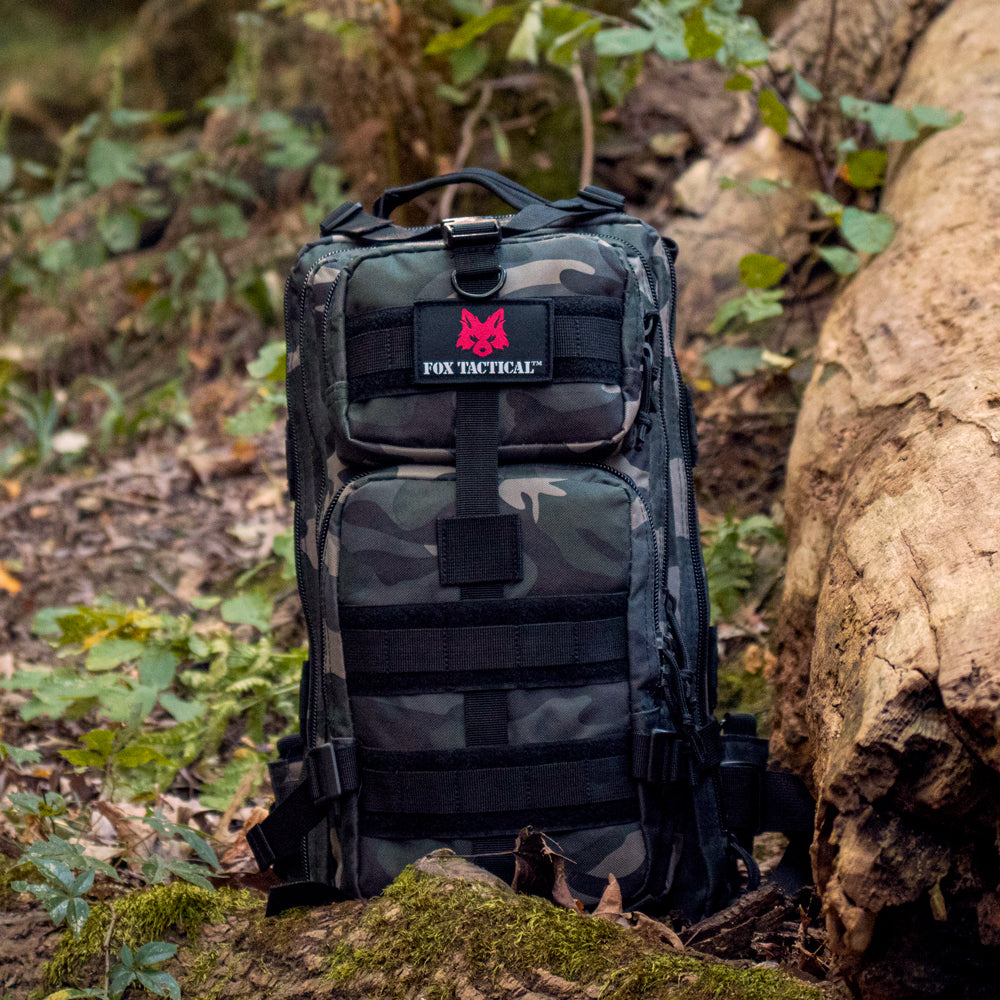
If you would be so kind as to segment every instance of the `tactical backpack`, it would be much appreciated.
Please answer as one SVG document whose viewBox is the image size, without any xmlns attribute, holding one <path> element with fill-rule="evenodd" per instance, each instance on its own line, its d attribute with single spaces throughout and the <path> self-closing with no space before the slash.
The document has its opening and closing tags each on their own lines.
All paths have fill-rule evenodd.
<svg viewBox="0 0 1000 1000">
<path fill-rule="evenodd" d="M 696 448 L 691 399 L 673 354 L 676 246 L 624 211 L 624 198 L 594 186 L 552 202 L 491 171 L 472 169 L 385 192 L 369 214 L 357 203 L 341 206 L 322 225 L 322 238 L 302 249 L 286 286 L 288 456 L 298 582 L 311 651 L 301 678 L 301 735 L 283 740 L 270 770 L 276 806 L 248 837 L 262 871 L 272 865 L 289 884 L 272 895 L 271 910 L 319 900 L 377 895 L 408 863 L 445 846 L 510 879 L 515 837 L 528 824 L 558 844 L 572 895 L 592 904 L 615 874 L 628 907 L 675 911 L 692 920 L 720 907 L 757 874 L 748 848 L 761 827 L 812 831 L 812 804 L 791 777 L 766 771 L 767 749 L 749 717 L 715 721 L 715 651 L 692 479 Z M 483 186 L 515 209 L 511 216 L 458 218 L 413 229 L 388 221 L 394 208 L 432 189 L 462 181 Z"/>
</svg>

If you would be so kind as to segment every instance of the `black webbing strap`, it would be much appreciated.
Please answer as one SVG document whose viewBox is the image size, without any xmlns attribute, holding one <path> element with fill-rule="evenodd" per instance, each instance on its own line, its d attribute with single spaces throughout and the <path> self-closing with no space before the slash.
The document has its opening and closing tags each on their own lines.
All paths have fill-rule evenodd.
<svg viewBox="0 0 1000 1000">
<path fill-rule="evenodd" d="M 272 917 L 292 908 L 321 906 L 343 901 L 349 898 L 345 893 L 326 883 L 304 881 L 290 883 L 274 887 L 268 893 L 265 916 Z"/>
<path fill-rule="evenodd" d="M 357 790 L 359 786 L 358 764 L 355 744 L 345 741 L 337 744 L 327 743 L 313 749 L 305 756 L 303 780 L 289 796 L 274 805 L 268 817 L 248 831 L 247 840 L 261 871 L 267 870 L 279 859 L 289 856 L 299 849 L 302 838 L 325 817 L 344 793 Z"/>
<path fill-rule="evenodd" d="M 681 731 L 655 730 L 645 733 L 632 733 L 632 775 L 642 781 L 667 784 L 682 780 L 695 783 L 704 773 L 718 766 L 722 759 L 722 747 L 719 722 L 712 720 L 700 728 L 691 727 Z"/>
<path fill-rule="evenodd" d="M 352 673 L 376 673 L 399 674 L 451 671 L 461 672 L 505 670 L 556 665 L 564 666 L 624 659 L 628 652 L 627 619 L 623 616 L 587 621 L 560 621 L 531 624 L 487 625 L 452 628 L 378 629 L 343 629 L 341 633 L 345 659 Z"/>
<path fill-rule="evenodd" d="M 523 560 L 519 517 L 515 515 L 499 515 L 498 476 L 499 415 L 499 393 L 495 388 L 483 389 L 465 389 L 456 393 L 456 492 L 455 517 L 437 519 L 439 577 L 443 586 L 461 586 L 461 599 L 499 598 L 503 594 L 503 583 L 521 580 Z"/>
<path fill-rule="evenodd" d="M 759 768 L 749 765 L 724 764 L 720 769 L 720 784 L 723 814 L 727 828 L 736 831 L 748 831 L 753 835 L 766 831 L 779 831 L 785 833 L 812 833 L 814 824 L 815 803 L 804 782 L 791 772 Z"/>
<path fill-rule="evenodd" d="M 469 814 L 548 809 L 597 804 L 628 799 L 634 794 L 624 739 L 599 739 L 557 744 L 512 747 L 496 746 L 473 747 L 439 753 L 363 750 L 360 805 L 364 812 L 407 814 Z"/>
</svg>

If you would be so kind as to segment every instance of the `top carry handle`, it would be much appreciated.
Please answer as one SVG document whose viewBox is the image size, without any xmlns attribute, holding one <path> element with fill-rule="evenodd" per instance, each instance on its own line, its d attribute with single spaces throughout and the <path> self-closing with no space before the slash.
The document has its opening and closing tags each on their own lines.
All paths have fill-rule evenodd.
<svg viewBox="0 0 1000 1000">
<path fill-rule="evenodd" d="M 550 201 L 519 184 L 495 172 L 482 168 L 471 167 L 463 170 L 430 178 L 405 186 L 387 189 L 374 204 L 373 211 L 376 216 L 387 219 L 395 209 L 430 191 L 457 184 L 468 183 L 478 185 L 519 210 L 533 204 L 552 205 Z"/>
</svg>

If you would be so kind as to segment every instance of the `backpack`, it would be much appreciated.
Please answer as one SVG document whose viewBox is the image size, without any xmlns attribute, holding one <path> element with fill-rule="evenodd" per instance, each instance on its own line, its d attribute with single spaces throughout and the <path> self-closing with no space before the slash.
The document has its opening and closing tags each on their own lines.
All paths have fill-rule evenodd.
<svg viewBox="0 0 1000 1000">
<path fill-rule="evenodd" d="M 766 771 L 767 742 L 757 737 L 752 716 L 715 720 L 716 658 L 692 477 L 697 454 L 691 399 L 673 352 L 676 245 L 625 212 L 623 197 L 591 185 L 569 200 L 550 201 L 493 172 L 474 168 L 385 192 L 369 215 L 357 202 L 341 206 L 322 223 L 322 238 L 302 248 L 286 285 L 288 460 L 298 584 L 311 650 L 301 680 L 300 735 L 281 739 L 270 773 L 276 805 L 247 836 L 261 869 L 273 868 L 289 884 L 271 893 L 270 913 L 291 905 L 377 895 L 409 862 L 446 847 L 511 880 L 515 838 L 527 826 L 544 832 L 564 859 L 570 892 L 585 904 L 597 902 L 613 873 L 627 908 L 670 911 L 692 921 L 719 908 L 756 877 L 751 837 L 766 824 L 811 832 L 813 804 L 790 776 Z M 475 183 L 512 206 L 511 216 L 465 217 L 411 229 L 388 221 L 393 209 L 432 189 L 455 183 Z"/>
</svg>

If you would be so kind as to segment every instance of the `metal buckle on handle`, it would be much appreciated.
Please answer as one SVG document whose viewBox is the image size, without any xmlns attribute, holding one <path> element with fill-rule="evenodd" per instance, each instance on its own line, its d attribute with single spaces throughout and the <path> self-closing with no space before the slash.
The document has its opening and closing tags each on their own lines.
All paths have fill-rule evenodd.
<svg viewBox="0 0 1000 1000">
<path fill-rule="evenodd" d="M 480 245 L 494 245 L 500 243 L 501 229 L 498 219 L 490 217 L 456 217 L 442 220 L 441 227 L 445 243 L 450 249 L 458 249 Z"/>
</svg>

